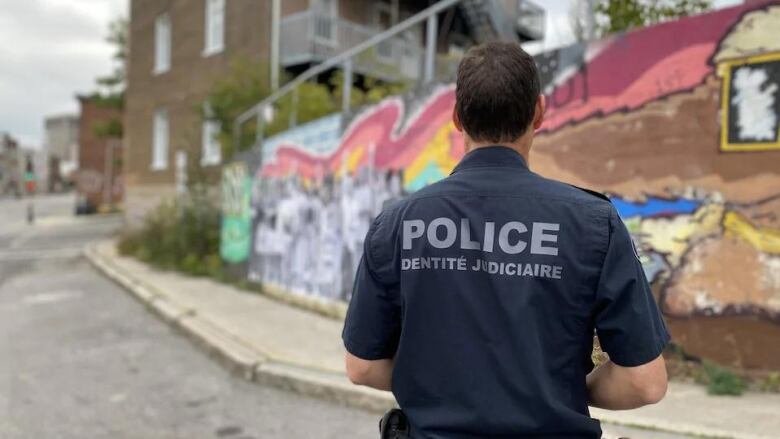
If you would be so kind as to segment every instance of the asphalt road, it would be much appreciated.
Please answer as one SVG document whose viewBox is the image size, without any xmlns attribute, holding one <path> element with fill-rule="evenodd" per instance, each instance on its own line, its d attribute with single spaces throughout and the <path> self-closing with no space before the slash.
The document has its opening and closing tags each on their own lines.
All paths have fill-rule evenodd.
<svg viewBox="0 0 780 439">
<path fill-rule="evenodd" d="M 120 224 L 117 218 L 94 218 L 74 220 L 70 215 L 71 206 L 67 199 L 57 198 L 37 201 L 38 219 L 35 226 L 26 226 L 17 209 L 25 204 L 10 200 L 0 201 L 0 376 L 0 438 L 71 438 L 75 439 L 110 438 L 225 438 L 229 439 L 274 438 L 375 438 L 377 415 L 343 407 L 251 383 L 230 374 L 191 343 L 150 314 L 119 287 L 99 275 L 78 252 L 85 243 L 108 235 Z"/>
<path fill-rule="evenodd" d="M 152 315 L 120 288 L 97 273 L 79 253 L 87 242 L 109 236 L 122 223 L 118 217 L 73 218 L 73 197 L 59 196 L 35 199 L 36 223 L 26 224 L 27 200 L 0 200 L 0 438 L 7 439 L 125 439 L 186 439 L 209 438 L 231 439 L 270 438 L 377 438 L 377 415 L 257 385 L 230 374 L 184 338 Z M 605 428 L 611 437 L 628 436 L 634 439 L 673 439 L 679 436 L 611 426 Z"/>
</svg>

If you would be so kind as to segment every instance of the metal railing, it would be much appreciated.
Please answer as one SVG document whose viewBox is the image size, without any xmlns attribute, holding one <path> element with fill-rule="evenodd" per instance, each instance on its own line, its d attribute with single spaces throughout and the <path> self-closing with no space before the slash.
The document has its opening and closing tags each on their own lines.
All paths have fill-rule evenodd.
<svg viewBox="0 0 780 439">
<path fill-rule="evenodd" d="M 424 22 L 426 27 L 424 58 L 422 66 L 422 79 L 425 83 L 432 81 L 435 75 L 438 14 L 460 3 L 463 0 L 442 0 L 384 31 L 375 34 L 354 46 L 313 66 L 237 117 L 233 125 L 233 137 L 238 151 L 242 125 L 253 118 L 257 119 L 256 142 L 262 141 L 264 126 L 264 109 L 268 108 L 281 98 L 292 92 L 293 103 L 297 102 L 297 87 L 318 75 L 338 66 L 342 66 L 344 84 L 342 98 L 342 110 L 348 111 L 350 106 L 350 93 L 353 82 L 353 73 L 356 67 L 360 68 L 364 52 L 371 50 L 383 52 L 388 50 L 385 45 L 393 46 L 392 40 L 402 38 L 403 33 Z M 322 21 L 313 20 L 313 36 L 326 36 L 338 34 L 338 23 L 333 28 L 333 23 L 326 25 Z M 296 121 L 294 113 L 290 119 Z M 377 58 L 383 58 L 381 52 Z M 407 46 L 401 46 L 404 51 Z M 411 56 L 415 56 L 412 49 Z M 401 64 L 396 64 L 397 69 Z M 296 44 L 292 42 L 285 44 Z"/>
</svg>

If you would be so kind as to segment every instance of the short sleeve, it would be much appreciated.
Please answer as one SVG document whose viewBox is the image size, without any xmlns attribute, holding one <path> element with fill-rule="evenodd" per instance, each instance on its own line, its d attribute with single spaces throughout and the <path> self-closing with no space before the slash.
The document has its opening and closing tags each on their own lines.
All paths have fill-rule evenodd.
<svg viewBox="0 0 780 439">
<path fill-rule="evenodd" d="M 607 352 L 614 363 L 626 367 L 638 366 L 651 361 L 660 355 L 670 339 L 668 332 L 645 276 L 644 271 L 629 234 L 614 208 L 612 207 L 609 222 L 609 241 L 596 293 L 595 326 L 602 348 Z"/>
<path fill-rule="evenodd" d="M 355 277 L 352 296 L 348 309 L 342 336 L 345 347 L 351 354 L 366 360 L 375 360 L 393 357 L 397 348 L 401 326 L 401 311 L 400 296 L 397 284 L 389 283 L 387 279 L 377 274 L 392 271 L 392 261 L 376 257 L 380 246 L 394 246 L 394 240 L 381 238 L 377 232 L 381 227 L 380 221 L 375 221 L 368 232 L 364 245 L 364 252 Z M 391 250 L 385 254 L 392 254 Z"/>
</svg>

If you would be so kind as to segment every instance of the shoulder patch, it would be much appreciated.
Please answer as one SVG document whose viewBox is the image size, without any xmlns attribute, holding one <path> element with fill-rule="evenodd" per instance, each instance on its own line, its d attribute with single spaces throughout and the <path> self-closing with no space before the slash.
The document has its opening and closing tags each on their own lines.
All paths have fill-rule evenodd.
<svg viewBox="0 0 780 439">
<path fill-rule="evenodd" d="M 569 184 L 569 186 L 570 186 L 585 192 L 609 202 L 611 202 L 611 200 L 606 195 L 602 193 L 597 191 L 584 188 L 574 185 Z"/>
</svg>

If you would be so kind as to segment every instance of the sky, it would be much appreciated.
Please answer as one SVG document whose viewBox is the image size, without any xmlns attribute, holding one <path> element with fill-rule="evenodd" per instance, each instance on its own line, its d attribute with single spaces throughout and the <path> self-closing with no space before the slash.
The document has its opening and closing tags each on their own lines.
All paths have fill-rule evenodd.
<svg viewBox="0 0 780 439">
<path fill-rule="evenodd" d="M 25 146 L 38 147 L 44 140 L 43 121 L 46 116 L 78 111 L 77 93 L 88 93 L 94 90 L 95 78 L 112 72 L 112 48 L 105 40 L 109 22 L 116 17 L 127 14 L 128 0 L 0 0 L 0 132 L 8 132 Z"/>
<path fill-rule="evenodd" d="M 92 92 L 95 88 L 95 78 L 111 72 L 113 47 L 105 41 L 109 22 L 118 17 L 128 15 L 128 0 L 0 0 L 0 101 L 0 133 L 8 132 L 27 147 L 41 147 L 45 140 L 43 122 L 45 117 L 66 113 L 75 113 L 79 110 L 75 94 Z M 573 38 L 569 21 L 570 0 L 536 0 L 547 9 L 547 36 L 535 51 L 557 47 L 571 42 Z M 730 6 L 742 1 L 736 0 L 715 0 L 716 7 Z"/>
</svg>

